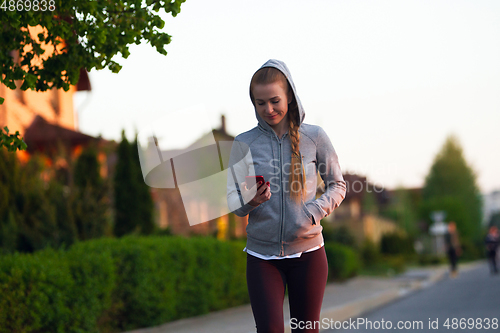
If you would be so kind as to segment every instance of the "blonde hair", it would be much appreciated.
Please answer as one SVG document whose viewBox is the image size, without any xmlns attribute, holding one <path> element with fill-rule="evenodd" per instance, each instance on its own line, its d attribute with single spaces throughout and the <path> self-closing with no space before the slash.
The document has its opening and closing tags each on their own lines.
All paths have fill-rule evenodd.
<svg viewBox="0 0 500 333">
<path fill-rule="evenodd" d="M 300 121 L 299 109 L 294 94 L 292 94 L 292 101 L 288 105 L 289 133 L 292 153 L 289 180 L 290 194 L 291 198 L 297 202 L 300 201 L 301 196 L 305 198 L 306 190 L 306 182 L 304 169 L 302 163 L 302 156 L 299 149 L 300 145 L 300 135 L 299 131 Z M 250 95 L 252 103 L 255 105 L 255 101 L 252 91 L 255 85 L 260 84 L 266 84 L 278 82 L 286 89 L 287 95 L 291 90 L 291 86 L 283 73 L 279 70 L 273 67 L 265 67 L 258 70 L 252 77 L 250 85 Z"/>
</svg>

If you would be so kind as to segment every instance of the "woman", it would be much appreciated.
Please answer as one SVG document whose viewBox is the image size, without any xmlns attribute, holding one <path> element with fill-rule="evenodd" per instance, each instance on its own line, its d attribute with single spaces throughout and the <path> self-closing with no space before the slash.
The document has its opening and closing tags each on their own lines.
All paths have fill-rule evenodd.
<svg viewBox="0 0 500 333">
<path fill-rule="evenodd" d="M 286 286 L 288 290 L 292 332 L 318 332 L 321 306 L 328 273 L 328 269 L 320 221 L 340 205 L 345 196 L 346 188 L 336 153 L 325 131 L 320 127 L 303 123 L 305 114 L 288 68 L 283 62 L 271 58 L 253 75 L 250 86 L 250 97 L 255 109 L 258 126 L 236 137 L 232 147 L 229 164 L 227 200 L 230 210 L 239 216 L 249 215 L 247 233 L 247 284 L 252 308 L 258 332 L 284 332 L 283 303 Z M 325 192 L 316 200 L 317 176 L 318 170 L 325 185 Z M 244 177 L 260 175 L 266 180 L 264 184 L 247 184 Z M 299 329 L 313 324 L 315 329 Z"/>
</svg>

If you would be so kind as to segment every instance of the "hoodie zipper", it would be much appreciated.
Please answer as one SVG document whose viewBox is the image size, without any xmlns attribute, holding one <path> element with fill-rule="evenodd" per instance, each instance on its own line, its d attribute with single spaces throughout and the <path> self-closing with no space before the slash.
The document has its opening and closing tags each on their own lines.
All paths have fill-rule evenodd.
<svg viewBox="0 0 500 333">
<path fill-rule="evenodd" d="M 282 140 L 278 138 L 279 149 L 279 153 L 280 175 L 280 185 L 281 207 L 281 211 L 280 218 L 281 216 L 280 225 L 280 256 L 284 256 L 283 236 L 284 230 L 284 193 L 283 186 L 284 188 L 283 181 L 283 171 L 282 167 L 283 163 L 282 162 L 283 158 L 282 149 Z M 284 136 L 284 134 L 282 138 L 283 140 Z"/>
</svg>

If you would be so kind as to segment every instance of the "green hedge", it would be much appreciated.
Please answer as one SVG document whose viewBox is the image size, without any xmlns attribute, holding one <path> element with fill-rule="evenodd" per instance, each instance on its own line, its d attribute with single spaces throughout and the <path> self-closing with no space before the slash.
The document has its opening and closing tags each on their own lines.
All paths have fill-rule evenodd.
<svg viewBox="0 0 500 333">
<path fill-rule="evenodd" d="M 418 255 L 417 259 L 418 264 L 423 266 L 430 265 L 435 265 L 444 264 L 448 263 L 448 260 L 446 256 L 425 253 L 423 254 Z"/>
<path fill-rule="evenodd" d="M 361 266 L 360 260 L 357 253 L 351 248 L 347 246 L 333 242 L 325 242 L 325 249 L 327 257 L 329 269 L 328 280 L 339 280 L 341 281 L 354 276 L 358 273 Z"/>
<path fill-rule="evenodd" d="M 392 232 L 394 233 L 389 233 L 383 234 L 381 240 L 380 245 L 380 249 L 381 253 L 386 254 L 392 255 L 411 254 L 415 253 L 414 246 L 414 241 L 411 237 L 402 235 L 396 232 Z"/>
<path fill-rule="evenodd" d="M 67 251 L 48 248 L 31 254 L 17 253 L 0 257 L 0 332 L 117 332 L 158 325 L 174 320 L 198 315 L 242 304 L 249 303 L 245 277 L 246 255 L 242 250 L 245 244 L 241 241 L 222 242 L 208 237 L 197 237 L 127 236 L 119 239 L 111 238 L 96 239 L 74 244 Z M 353 249 L 337 243 L 325 242 L 329 266 L 329 280 L 342 280 L 356 275 L 360 267 L 360 261 Z"/>
<path fill-rule="evenodd" d="M 245 254 L 242 250 L 244 242 L 222 242 L 211 238 L 155 237 L 126 236 L 120 239 L 103 238 L 75 244 L 67 251 L 47 249 L 31 254 L 16 254 L 0 257 L 0 332 L 116 332 L 157 325 L 170 321 L 248 303 L 245 275 Z"/>
</svg>

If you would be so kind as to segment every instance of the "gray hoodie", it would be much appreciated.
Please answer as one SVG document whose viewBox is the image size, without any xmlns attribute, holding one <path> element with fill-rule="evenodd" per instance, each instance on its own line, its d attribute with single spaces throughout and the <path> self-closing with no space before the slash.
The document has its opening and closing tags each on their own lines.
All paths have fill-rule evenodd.
<svg viewBox="0 0 500 333">
<path fill-rule="evenodd" d="M 291 160 L 291 147 L 288 131 L 279 139 L 272 128 L 255 112 L 259 124 L 252 129 L 237 136 L 233 143 L 229 160 L 229 169 L 227 183 L 227 198 L 229 209 L 240 217 L 249 214 L 247 229 L 247 249 L 266 255 L 284 256 L 304 251 L 319 245 L 323 242 L 321 219 L 329 215 L 343 201 L 346 191 L 346 184 L 342 175 L 337 155 L 328 136 L 321 127 L 303 123 L 305 114 L 288 68 L 282 61 L 271 59 L 261 67 L 275 67 L 285 75 L 293 90 L 298 106 L 300 118 L 300 152 L 306 177 L 307 196 L 297 204 L 290 196 L 289 176 Z M 248 175 L 261 175 L 271 183 L 271 199 L 255 207 L 243 200 L 239 186 Z M 325 185 L 325 192 L 316 200 L 317 178 L 318 171 Z"/>
</svg>

